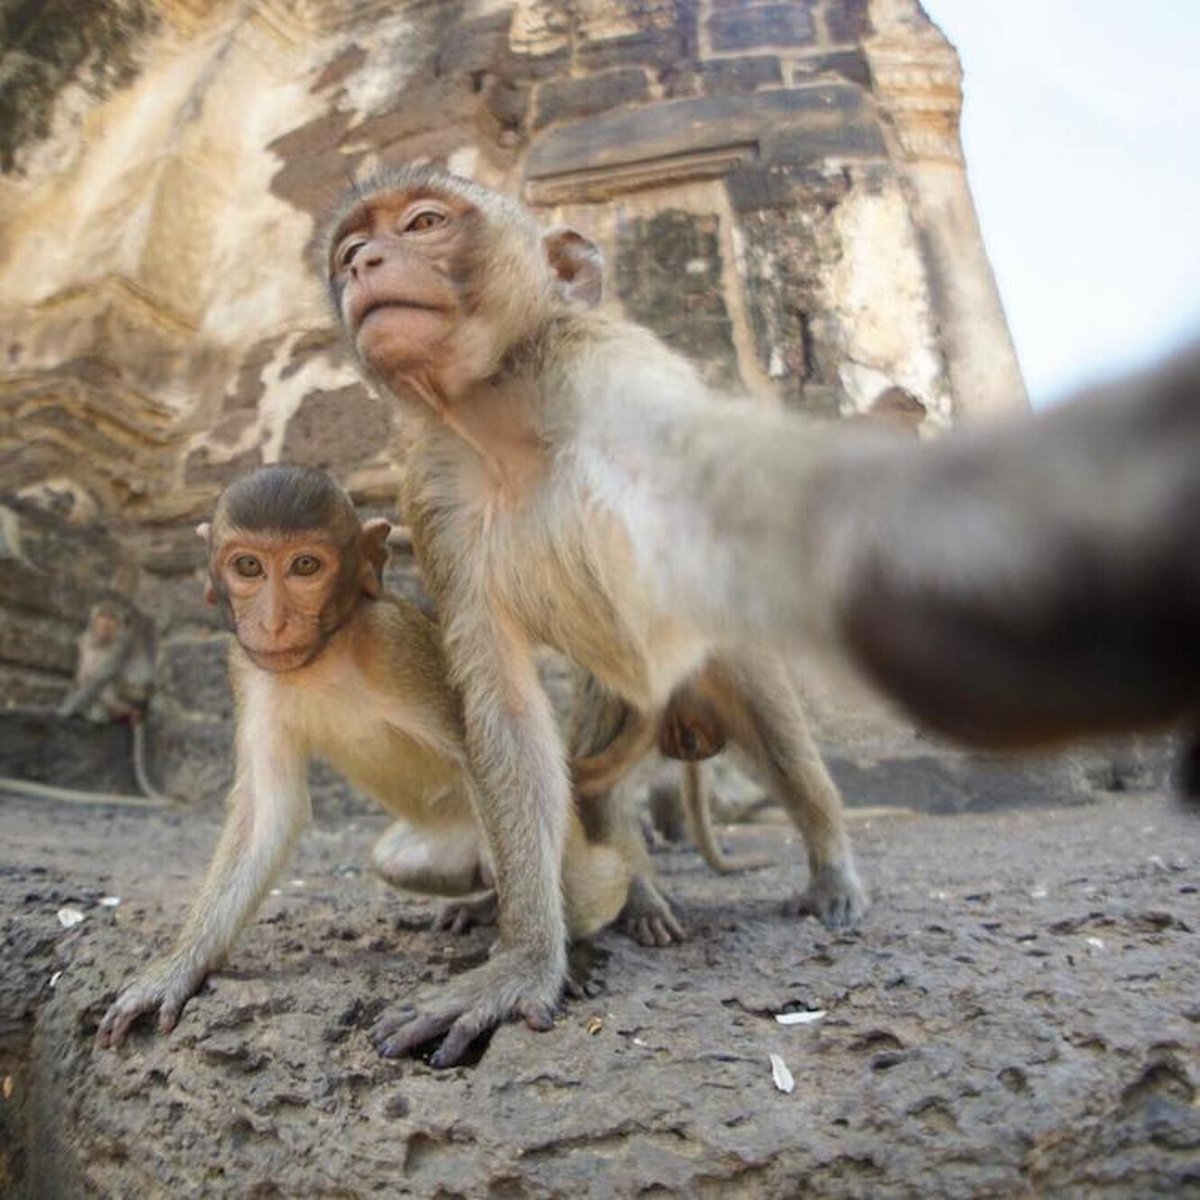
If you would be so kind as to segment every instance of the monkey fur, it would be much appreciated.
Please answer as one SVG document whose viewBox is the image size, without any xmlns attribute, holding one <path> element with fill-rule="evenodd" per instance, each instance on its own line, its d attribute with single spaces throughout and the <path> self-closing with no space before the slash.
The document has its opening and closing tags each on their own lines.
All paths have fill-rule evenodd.
<svg viewBox="0 0 1200 1200">
<path fill-rule="evenodd" d="M 810 881 L 793 906 L 838 927 L 858 921 L 865 907 L 836 790 L 821 763 L 785 667 L 756 635 L 741 639 L 745 619 L 728 620 L 751 580 L 729 578 L 720 545 L 728 497 L 709 489 L 709 466 L 696 442 L 721 440 L 722 452 L 739 460 L 748 447 L 729 432 L 752 407 L 711 397 L 693 368 L 645 331 L 594 310 L 600 291 L 600 255 L 585 237 L 561 227 L 543 233 L 521 207 L 484 187 L 418 165 L 358 187 L 329 233 L 326 267 L 332 301 L 366 375 L 420 419 L 408 454 L 404 505 L 419 562 L 441 615 L 452 679 L 463 695 L 467 749 L 480 789 L 480 813 L 497 879 L 502 942 L 487 964 L 444 987 L 428 1009 L 386 1011 L 372 1032 L 383 1053 L 397 1056 L 445 1032 L 434 1065 L 456 1063 L 476 1036 L 510 1016 L 547 1028 L 565 978 L 565 929 L 557 897 L 562 841 L 571 801 L 563 747 L 533 663 L 536 645 L 550 644 L 641 714 L 659 714 L 678 685 L 712 667 L 738 699 L 735 734 L 805 835 Z M 647 910 L 672 921 L 669 908 L 651 896 Z M 629 828 L 623 816 L 607 823 L 613 832 Z"/>
<path fill-rule="evenodd" d="M 278 465 L 261 469 L 231 483 L 219 499 L 212 523 L 199 528 L 209 547 L 208 599 L 223 610 L 234 634 L 228 657 L 236 710 L 236 772 L 218 848 L 174 950 L 127 986 L 107 1011 L 96 1034 L 100 1046 L 119 1046 L 137 1017 L 157 1011 L 160 1031 L 173 1028 L 186 1001 L 225 957 L 282 866 L 311 813 L 306 778 L 309 760 L 320 757 L 398 818 L 373 848 L 372 866 L 383 879 L 400 888 L 457 898 L 492 886 L 492 871 L 475 823 L 472 781 L 464 755 L 461 704 L 449 684 L 437 628 L 413 603 L 382 593 L 387 521 L 360 522 L 348 497 L 323 471 Z M 582 937 L 613 919 L 625 901 L 629 875 L 614 850 L 587 844 L 577 817 L 568 820 L 563 873 L 568 929 Z M 456 909 L 449 923 L 458 928 L 486 912 L 486 900 Z"/>
</svg>

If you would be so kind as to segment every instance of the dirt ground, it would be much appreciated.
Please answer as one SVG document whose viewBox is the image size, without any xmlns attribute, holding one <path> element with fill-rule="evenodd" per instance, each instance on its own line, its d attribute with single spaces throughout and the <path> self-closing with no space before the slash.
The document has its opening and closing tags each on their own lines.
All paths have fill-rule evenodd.
<svg viewBox="0 0 1200 1200">
<path fill-rule="evenodd" d="M 567 1005 L 552 1033 L 502 1027 L 476 1065 L 437 1073 L 419 1061 L 379 1060 L 364 1031 L 380 1008 L 480 962 L 491 937 L 483 930 L 458 938 L 428 929 L 432 904 L 391 893 L 362 869 L 379 821 L 314 827 L 258 917 L 169 1038 L 142 1029 L 118 1053 L 93 1049 L 95 1025 L 120 983 L 171 940 L 216 836 L 213 818 L 0 799 L 0 900 L 5 948 L 0 993 L 0 1194 L 37 1200 L 58 1197 L 541 1197 L 545 1196 L 984 1197 L 1200 1196 L 1200 819 L 1160 796 L 1109 796 L 1083 807 L 959 816 L 892 816 L 855 820 L 856 850 L 874 905 L 861 929 L 845 936 L 779 914 L 780 897 L 803 882 L 802 854 L 787 825 L 769 823 L 726 830 L 728 846 L 776 854 L 779 867 L 727 879 L 713 876 L 690 848 L 671 849 L 656 860 L 692 936 L 684 947 L 650 951 L 609 930 L 585 954 L 597 996 Z M 790 1069 L 795 1089 L 785 1093 L 772 1081 L 772 1053 Z M 776 1013 L 822 1012 L 808 1023 L 780 1025 Z M 65 908 L 84 916 L 70 929 L 59 921 Z"/>
</svg>

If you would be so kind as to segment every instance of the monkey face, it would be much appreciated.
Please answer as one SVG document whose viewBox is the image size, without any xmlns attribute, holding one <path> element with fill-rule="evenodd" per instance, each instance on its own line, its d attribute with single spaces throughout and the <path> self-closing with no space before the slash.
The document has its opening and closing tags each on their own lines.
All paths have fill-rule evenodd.
<svg viewBox="0 0 1200 1200">
<path fill-rule="evenodd" d="M 556 281 L 560 276 L 532 218 L 507 198 L 429 166 L 409 166 L 393 172 L 372 191 L 359 191 L 331 232 L 325 264 L 331 299 L 360 359 L 387 388 L 398 394 L 407 386 L 436 410 L 460 397 L 468 388 L 494 375 L 508 350 L 532 334 L 556 298 Z"/>
<path fill-rule="evenodd" d="M 107 645 L 115 639 L 123 624 L 121 618 L 111 609 L 96 606 L 93 610 L 89 625 L 90 632 L 98 644 Z"/>
<path fill-rule="evenodd" d="M 478 231 L 472 207 L 463 200 L 421 189 L 382 192 L 354 206 L 336 228 L 330 247 L 329 284 L 341 318 L 361 359 L 388 382 L 408 374 L 433 372 L 454 349 L 454 334 L 465 314 L 464 283 Z"/>
<path fill-rule="evenodd" d="M 211 568 L 216 592 L 224 599 L 237 639 L 258 667 L 273 672 L 295 670 L 313 661 L 356 603 L 360 594 L 357 581 L 346 581 L 342 551 L 334 541 L 311 532 L 299 534 L 235 534 L 225 542 Z"/>
</svg>

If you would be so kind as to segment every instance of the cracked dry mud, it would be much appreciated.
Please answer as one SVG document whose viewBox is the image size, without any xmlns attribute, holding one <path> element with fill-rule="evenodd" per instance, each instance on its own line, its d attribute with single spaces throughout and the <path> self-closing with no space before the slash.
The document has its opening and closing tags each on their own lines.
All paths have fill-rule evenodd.
<svg viewBox="0 0 1200 1200">
<path fill-rule="evenodd" d="M 722 880 L 684 848 L 656 859 L 692 937 L 682 948 L 645 950 L 610 930 L 588 952 L 596 997 L 568 1005 L 550 1034 L 504 1026 L 475 1066 L 445 1071 L 377 1058 L 364 1032 L 379 1009 L 480 960 L 491 938 L 486 930 L 456 938 L 427 928 L 433 905 L 389 892 L 362 869 L 377 823 L 360 820 L 311 829 L 273 896 L 169 1038 L 140 1028 L 120 1052 L 95 1051 L 91 1037 L 109 999 L 150 954 L 168 947 L 216 837 L 213 818 L 0 801 L 4 968 L 0 989 L 0 1193 L 21 1197 L 702 1196 L 835 1197 L 1200 1196 L 1200 1107 L 1197 1096 L 1200 1007 L 1200 819 L 1161 797 L 1120 796 L 1069 809 L 857 820 L 853 831 L 874 906 L 861 929 L 845 936 L 779 914 L 780 896 L 803 880 L 800 849 L 785 825 L 737 827 L 725 836 L 735 850 L 774 852 L 781 866 Z M 783 1027 L 773 1015 L 800 1008 L 825 1010 L 814 1023 Z M 770 1054 L 780 1055 L 796 1081 L 789 1095 L 772 1082 Z M 55 916 L 65 906 L 85 915 L 69 930 Z"/>
</svg>

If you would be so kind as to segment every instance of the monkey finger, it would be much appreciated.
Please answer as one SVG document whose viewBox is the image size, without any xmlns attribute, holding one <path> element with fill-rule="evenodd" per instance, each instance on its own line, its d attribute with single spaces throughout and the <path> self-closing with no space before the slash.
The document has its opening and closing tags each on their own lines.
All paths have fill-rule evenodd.
<svg viewBox="0 0 1200 1200">
<path fill-rule="evenodd" d="M 454 1012 L 443 1012 L 419 1017 L 415 1013 L 394 1025 L 391 1032 L 376 1036 L 373 1029 L 372 1039 L 379 1054 L 386 1058 L 395 1058 L 407 1055 L 446 1032 L 455 1022 Z M 453 1065 L 453 1062 L 438 1062 L 441 1049 L 430 1061 L 433 1066 Z"/>
<path fill-rule="evenodd" d="M 520 1012 L 527 1026 L 536 1032 L 546 1032 L 554 1027 L 555 1019 L 555 1007 L 539 1001 L 527 1001 L 520 1006 Z"/>
<path fill-rule="evenodd" d="M 451 904 L 444 907 L 434 918 L 434 928 L 439 931 L 461 934 L 467 931 L 470 927 L 469 917 L 460 904 Z"/>
<path fill-rule="evenodd" d="M 159 1032 L 165 1034 L 170 1033 L 176 1026 L 183 1007 L 183 1002 L 176 1003 L 164 1003 L 160 1010 L 157 1025 Z"/>
<path fill-rule="evenodd" d="M 122 1004 L 119 999 L 108 1011 L 102 1021 L 97 1034 L 97 1043 L 104 1048 L 118 1049 L 125 1041 L 129 1030 L 135 1020 L 152 1007 L 140 1003 Z"/>
<path fill-rule="evenodd" d="M 578 977 L 569 975 L 564 985 L 564 993 L 566 998 L 572 1001 L 580 1001 L 594 998 L 606 990 L 603 981 L 590 976 Z"/>
<path fill-rule="evenodd" d="M 405 1004 L 387 1010 L 380 1015 L 369 1031 L 368 1035 L 375 1044 L 385 1039 L 397 1029 L 413 1021 L 417 1015 L 416 1009 L 412 1005 Z"/>
<path fill-rule="evenodd" d="M 472 1014 L 468 1014 L 453 1024 L 442 1044 L 430 1059 L 430 1065 L 437 1069 L 443 1069 L 457 1065 L 463 1058 L 474 1041 L 493 1026 L 493 1022 L 489 1019 L 477 1017 L 471 1020 Z"/>
</svg>

